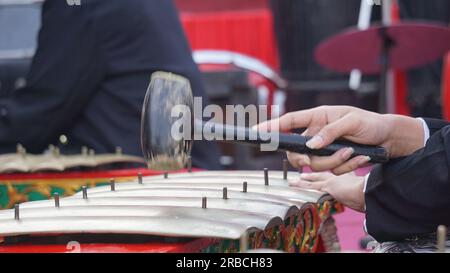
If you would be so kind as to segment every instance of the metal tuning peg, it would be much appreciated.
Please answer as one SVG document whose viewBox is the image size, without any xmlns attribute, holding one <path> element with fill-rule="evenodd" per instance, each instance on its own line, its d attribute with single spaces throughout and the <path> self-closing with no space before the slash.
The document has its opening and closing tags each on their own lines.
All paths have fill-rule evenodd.
<svg viewBox="0 0 450 273">
<path fill-rule="evenodd" d="M 60 149 L 58 147 L 54 147 L 53 151 L 52 152 L 53 156 L 55 157 L 59 157 L 60 155 Z"/>
<path fill-rule="evenodd" d="M 115 180 L 116 179 L 112 178 L 111 177 L 110 182 L 111 191 L 115 191 L 116 187 L 115 189 Z"/>
<path fill-rule="evenodd" d="M 223 190 L 223 198 L 224 200 L 228 199 L 228 192 L 227 187 L 224 187 Z"/>
<path fill-rule="evenodd" d="M 142 173 L 139 172 L 137 175 L 138 177 L 138 182 L 139 184 L 143 184 L 143 178 Z"/>
<path fill-rule="evenodd" d="M 55 207 L 58 208 L 60 207 L 60 198 L 59 193 L 55 192 L 54 195 L 54 197 Z"/>
<path fill-rule="evenodd" d="M 83 156 L 87 156 L 89 152 L 89 150 L 87 146 L 82 146 L 81 151 L 81 155 Z"/>
<path fill-rule="evenodd" d="M 15 220 L 18 220 L 16 221 L 20 220 L 20 217 L 19 204 L 15 204 L 14 207 L 14 216 Z"/>
<path fill-rule="evenodd" d="M 288 172 L 288 161 L 285 159 L 284 158 L 282 163 L 283 173 L 283 179 L 286 180 L 287 180 Z"/>
<path fill-rule="evenodd" d="M 443 225 L 439 225 L 437 229 L 437 252 L 440 253 L 445 253 L 446 249 L 447 231 L 447 227 Z"/>
<path fill-rule="evenodd" d="M 86 200 L 88 199 L 87 191 L 87 187 L 86 186 L 82 186 L 82 191 L 83 199 Z"/>
<path fill-rule="evenodd" d="M 18 144 L 17 144 L 16 148 L 17 154 L 21 155 L 23 157 L 27 156 L 26 155 L 26 150 L 20 143 Z"/>
<path fill-rule="evenodd" d="M 265 186 L 269 186 L 269 179 L 268 172 L 268 168 L 264 168 L 264 182 Z"/>
<path fill-rule="evenodd" d="M 188 156 L 187 161 L 187 170 L 190 174 L 192 171 L 192 160 L 191 156 Z"/>
<path fill-rule="evenodd" d="M 56 145 L 50 144 L 48 146 L 48 151 L 52 154 L 53 154 L 56 147 L 54 146 Z"/>
</svg>

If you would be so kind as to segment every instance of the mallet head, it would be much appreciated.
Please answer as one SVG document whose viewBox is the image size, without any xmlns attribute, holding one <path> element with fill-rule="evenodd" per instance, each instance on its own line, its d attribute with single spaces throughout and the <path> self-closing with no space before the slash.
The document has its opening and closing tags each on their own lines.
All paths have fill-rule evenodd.
<svg viewBox="0 0 450 273">
<path fill-rule="evenodd" d="M 189 81 L 184 77 L 174 74 L 166 72 L 156 72 L 152 74 L 151 81 L 145 96 L 142 113 L 141 126 L 141 143 L 143 154 L 149 168 L 159 170 L 177 170 L 185 167 L 192 147 L 192 127 L 184 128 L 188 126 L 193 126 L 193 96 Z"/>
</svg>

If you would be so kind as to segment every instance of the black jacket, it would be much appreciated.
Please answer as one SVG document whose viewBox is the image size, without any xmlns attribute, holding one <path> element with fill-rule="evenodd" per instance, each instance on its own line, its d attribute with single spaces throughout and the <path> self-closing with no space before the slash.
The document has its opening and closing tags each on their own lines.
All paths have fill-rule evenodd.
<svg viewBox="0 0 450 273">
<path fill-rule="evenodd" d="M 142 155 L 140 147 L 140 118 L 143 99 L 153 71 L 160 70 L 169 71 L 183 75 L 190 79 L 194 94 L 201 97 L 205 94 L 198 69 L 194 63 L 175 8 L 172 1 L 146 0 L 81 0 L 81 6 L 69 6 L 66 1 L 56 0 L 47 0 L 43 6 L 42 25 L 39 35 L 38 48 L 30 70 L 27 87 L 16 92 L 13 98 L 6 101 L 0 101 L 0 153 L 13 152 L 17 143 L 22 143 L 31 152 L 40 153 L 49 143 L 56 143 L 59 136 L 64 133 L 69 139 L 69 144 L 64 147 L 65 152 L 79 152 L 82 144 L 94 148 L 98 153 L 113 152 L 116 146 L 122 146 L 124 153 Z M 193 157 L 194 165 L 212 169 L 218 168 L 219 150 L 213 143 L 199 143 L 194 144 Z"/>
<path fill-rule="evenodd" d="M 401 240 L 413 236 L 435 232 L 438 225 L 445 225 L 450 226 L 450 177 L 449 172 L 450 168 L 450 123 L 441 120 L 425 119 L 430 131 L 430 136 L 425 147 L 406 157 L 393 160 L 386 164 L 376 166 L 369 176 L 365 195 L 366 207 L 366 225 L 368 233 L 374 237 L 378 242 Z"/>
</svg>

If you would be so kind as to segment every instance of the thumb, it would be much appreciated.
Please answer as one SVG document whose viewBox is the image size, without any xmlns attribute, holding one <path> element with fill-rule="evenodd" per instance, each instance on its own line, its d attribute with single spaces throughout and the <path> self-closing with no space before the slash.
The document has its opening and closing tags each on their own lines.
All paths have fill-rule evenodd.
<svg viewBox="0 0 450 273">
<path fill-rule="evenodd" d="M 311 149 L 319 149 L 324 147 L 330 144 L 337 139 L 343 136 L 353 135 L 352 134 L 355 130 L 356 125 L 353 119 L 347 116 L 344 117 L 326 125 L 315 135 L 306 144 L 307 147 Z"/>
</svg>

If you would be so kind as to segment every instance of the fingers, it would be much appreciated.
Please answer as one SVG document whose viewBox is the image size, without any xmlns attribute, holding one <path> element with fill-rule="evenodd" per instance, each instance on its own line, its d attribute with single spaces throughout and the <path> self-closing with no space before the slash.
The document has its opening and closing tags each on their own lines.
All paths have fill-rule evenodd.
<svg viewBox="0 0 450 273">
<path fill-rule="evenodd" d="M 352 116 L 346 116 L 342 118 L 328 124 L 321 128 L 319 132 L 315 136 L 305 144 L 311 149 L 319 149 L 324 147 L 330 144 L 337 139 L 343 136 L 347 135 L 351 135 L 355 132 L 358 127 L 357 123 Z"/>
<path fill-rule="evenodd" d="M 328 172 L 320 172 L 316 173 L 305 173 L 301 174 L 300 179 L 301 180 L 294 181 L 290 181 L 289 184 L 290 186 L 304 188 L 312 189 L 316 190 L 323 191 L 326 189 L 328 183 L 329 183 L 330 179 L 336 177 L 336 176 Z"/>
<path fill-rule="evenodd" d="M 316 172 L 326 171 L 331 169 L 335 169 L 343 164 L 348 160 L 349 160 L 354 151 L 352 148 L 343 148 L 332 155 L 330 156 L 312 156 L 310 162 L 312 164 L 308 165 Z"/>
<path fill-rule="evenodd" d="M 311 189 L 317 190 L 322 192 L 325 187 L 327 182 L 324 181 L 320 182 L 313 182 L 302 180 L 298 180 L 300 181 L 293 181 L 289 183 L 290 186 L 295 187 Z"/>
<path fill-rule="evenodd" d="M 305 166 L 308 166 L 312 164 L 308 155 L 295 153 L 291 152 L 287 152 L 287 158 L 289 162 L 294 168 L 299 169 Z"/>
<path fill-rule="evenodd" d="M 337 176 L 329 172 L 314 172 L 312 173 L 302 173 L 300 176 L 301 180 L 312 182 L 315 182 L 326 181 Z"/>
<path fill-rule="evenodd" d="M 288 131 L 297 128 L 308 128 L 308 134 L 315 136 L 305 144 L 312 149 L 318 149 L 330 144 L 338 138 L 347 135 L 352 135 L 352 133 L 356 132 L 358 127 L 358 119 L 353 115 L 346 115 L 345 110 L 338 107 L 331 108 L 317 107 L 311 109 L 287 113 L 279 118 L 263 122 L 253 127 L 255 129 L 262 131 Z M 328 115 L 333 114 L 332 118 Z"/>
<path fill-rule="evenodd" d="M 339 175 L 346 173 L 351 172 L 357 169 L 366 165 L 372 159 L 367 156 L 357 156 L 351 159 L 350 159 L 354 151 L 352 148 L 345 148 L 338 151 L 330 156 L 309 156 L 304 154 L 300 154 L 291 152 L 287 152 L 287 156 L 288 160 L 293 167 L 297 169 L 307 166 L 311 168 L 315 172 L 322 172 L 331 170 L 332 174 Z"/>
<path fill-rule="evenodd" d="M 300 111 L 287 113 L 279 118 L 266 121 L 254 126 L 254 128 L 263 131 L 288 131 L 292 129 L 299 128 L 305 128 L 309 126 L 313 119 L 314 108 L 312 109 L 304 110 Z"/>
<path fill-rule="evenodd" d="M 358 156 L 349 160 L 338 167 L 332 169 L 332 173 L 336 175 L 340 175 L 342 174 L 351 172 L 365 165 L 369 162 L 371 158 L 367 156 Z"/>
</svg>

